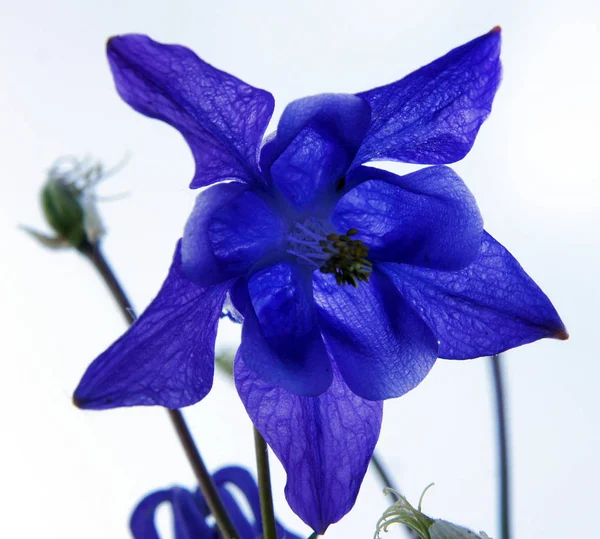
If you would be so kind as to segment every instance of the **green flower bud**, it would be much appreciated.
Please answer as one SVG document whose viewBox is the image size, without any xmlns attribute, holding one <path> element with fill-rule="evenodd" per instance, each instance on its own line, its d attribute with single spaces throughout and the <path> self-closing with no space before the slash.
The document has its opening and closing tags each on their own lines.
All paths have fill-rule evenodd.
<svg viewBox="0 0 600 539">
<path fill-rule="evenodd" d="M 48 223 L 59 237 L 67 241 L 71 245 L 77 248 L 81 246 L 86 239 L 84 223 L 84 211 L 81 201 L 82 195 L 73 185 L 66 182 L 62 177 L 50 177 L 41 192 L 41 202 L 44 214 Z"/>
<path fill-rule="evenodd" d="M 95 187 L 100 181 L 113 174 L 122 167 L 125 161 L 110 170 L 105 170 L 102 164 L 94 162 L 87 158 L 81 160 L 71 157 L 64 157 L 57 160 L 48 172 L 47 180 L 41 191 L 41 204 L 46 220 L 56 235 L 50 236 L 26 226 L 20 227 L 45 246 L 51 248 L 75 247 L 80 250 L 96 245 L 105 233 L 96 205 L 97 198 L 94 192 Z"/>
<path fill-rule="evenodd" d="M 396 502 L 386 510 L 382 516 L 378 521 L 374 538 L 379 539 L 381 531 L 387 532 L 388 527 L 392 524 L 404 524 L 416 533 L 420 539 L 491 539 L 484 532 L 480 532 L 480 535 L 464 527 L 439 519 L 433 519 L 421 512 L 421 506 L 424 495 L 432 485 L 429 485 L 422 494 L 419 502 L 418 509 L 414 508 L 405 497 L 388 488 L 384 490 L 385 493 L 394 492 L 397 498 Z"/>
</svg>

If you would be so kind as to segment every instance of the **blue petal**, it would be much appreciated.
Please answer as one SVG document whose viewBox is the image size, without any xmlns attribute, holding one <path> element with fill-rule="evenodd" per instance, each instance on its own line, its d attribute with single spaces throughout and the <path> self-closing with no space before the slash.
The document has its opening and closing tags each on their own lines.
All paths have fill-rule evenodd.
<svg viewBox="0 0 600 539">
<path fill-rule="evenodd" d="M 236 178 L 250 183 L 260 177 L 257 160 L 260 144 L 274 107 L 274 100 L 270 93 L 253 87 L 234 77 L 207 64 L 186 47 L 160 44 L 143 35 L 125 35 L 111 38 L 107 46 L 107 54 L 119 94 L 133 108 L 144 115 L 165 121 L 180 131 L 190 146 L 196 162 L 196 173 L 190 187 L 200 187 L 225 179 Z"/>
<path fill-rule="evenodd" d="M 162 490 L 150 494 L 140 501 L 134 510 L 130 519 L 130 528 L 134 539 L 160 539 L 157 532 L 154 518 L 156 510 L 160 504 L 171 499 L 171 495 L 169 490 Z"/>
<path fill-rule="evenodd" d="M 460 160 L 470 151 L 480 127 L 491 111 L 492 102 L 501 78 L 500 49 L 500 29 L 496 28 L 490 32 L 462 46 L 394 83 L 358 94 L 368 102 L 372 109 L 372 123 L 354 162 L 355 166 L 373 160 L 396 160 L 404 162 L 426 164 L 446 164 Z"/>
<path fill-rule="evenodd" d="M 320 94 L 296 100 L 287 105 L 279 121 L 276 133 L 269 136 L 267 141 L 261 150 L 261 169 L 266 171 L 303 129 L 308 126 L 327 134 L 345 148 L 349 154 L 354 155 L 361 144 L 370 124 L 371 111 L 367 101 L 357 96 L 349 94 Z"/>
<path fill-rule="evenodd" d="M 173 520 L 175 532 L 175 539 L 212 539 L 214 536 L 214 531 L 207 526 L 206 519 L 208 512 L 201 512 L 194 495 L 185 489 L 179 488 L 171 488 L 172 496 Z"/>
<path fill-rule="evenodd" d="M 240 467 L 232 466 L 217 471 L 213 476 L 213 480 L 218 487 L 223 500 L 226 505 L 229 515 L 233 519 L 237 530 L 240 534 L 242 539 L 254 539 L 258 537 L 262 537 L 263 532 L 262 525 L 262 519 L 258 487 L 253 477 L 247 470 Z M 243 527 L 238 524 L 241 513 L 239 507 L 227 489 L 228 484 L 235 486 L 245 497 L 255 518 L 252 527 L 244 517 Z M 286 530 L 276 520 L 277 539 L 300 539 L 299 537 Z M 235 512 L 230 507 L 231 499 L 235 505 Z"/>
<path fill-rule="evenodd" d="M 443 270 L 455 270 L 464 268 L 474 260 L 479 251 L 483 230 L 483 221 L 473 196 L 460 178 L 450 168 L 438 166 L 427 168 L 405 176 L 398 176 L 389 172 L 369 167 L 359 167 L 352 176 L 352 181 L 361 182 L 342 197 L 336 206 L 333 221 L 338 229 L 344 231 L 354 227 L 360 231 L 357 238 L 363 240 L 369 247 L 369 259 L 399 262 Z"/>
<path fill-rule="evenodd" d="M 382 419 L 382 403 L 364 400 L 351 392 L 337 371 L 328 391 L 317 397 L 302 397 L 270 385 L 259 378 L 245 364 L 238 353 L 235 366 L 236 387 L 251 419 L 256 427 L 281 461 L 287 473 L 286 498 L 293 511 L 308 525 L 319 534 L 323 534 L 329 525 L 341 519 L 353 506 L 378 438 Z"/>
<path fill-rule="evenodd" d="M 389 279 L 375 269 L 368 283 L 361 283 L 356 287 L 337 285 L 333 276 L 314 272 L 314 295 L 319 315 L 319 325 L 328 350 L 338 367 L 348 387 L 358 396 L 371 400 L 381 400 L 400 396 L 417 386 L 422 381 L 434 364 L 437 356 L 437 342 L 432 332 L 394 288 Z"/>
<path fill-rule="evenodd" d="M 222 483 L 218 490 L 228 515 L 232 522 L 241 539 L 254 539 L 258 537 L 255 526 L 250 522 L 248 520 L 246 516 L 239 506 L 237 500 Z M 215 527 L 212 538 L 222 537 Z M 206 507 L 210 514 L 208 506 Z"/>
<path fill-rule="evenodd" d="M 261 150 L 261 166 L 265 172 L 269 172 L 273 184 L 284 196 L 294 209 L 302 213 L 314 213 L 320 207 L 326 207 L 333 200 L 348 167 L 352 161 L 369 125 L 371 110 L 365 101 L 355 96 L 342 94 L 323 94 L 294 101 L 285 110 L 279 123 L 276 135 Z"/>
<path fill-rule="evenodd" d="M 507 250 L 484 231 L 483 240 L 478 258 L 469 267 L 457 272 L 445 272 L 389 263 L 381 264 L 381 268 L 392 280 L 403 296 L 423 318 L 431 328 L 440 342 L 439 357 L 449 359 L 465 359 L 496 354 L 514 347 L 547 337 L 562 339 L 569 338 L 565 327 L 550 301 Z"/>
<path fill-rule="evenodd" d="M 156 298 L 129 330 L 89 366 L 78 386 L 73 397 L 75 404 L 81 408 L 92 409 L 104 409 L 124 406 L 145 405 L 159 405 L 174 409 L 193 404 L 204 398 L 211 388 L 214 370 L 214 345 L 219 317 L 230 282 L 223 283 L 209 288 L 201 288 L 186 278 L 181 269 L 180 245 L 178 245 L 169 274 Z"/>
<path fill-rule="evenodd" d="M 210 527 L 205 523 L 205 517 L 200 510 L 193 494 L 184 489 L 175 487 L 171 489 L 153 492 L 144 498 L 135 508 L 130 519 L 130 528 L 134 539 L 161 539 L 156 531 L 155 518 L 156 510 L 161 503 L 170 502 L 172 507 L 175 532 L 175 539 L 212 539 L 214 534 Z"/>
<path fill-rule="evenodd" d="M 203 191 L 198 195 L 192 212 L 186 224 L 182 242 L 182 268 L 187 277 L 201 285 L 207 286 L 227 280 L 228 276 L 215 257 L 209 233 L 209 226 L 214 215 L 230 202 L 239 196 L 247 190 L 247 185 L 239 182 L 230 182 L 215 185 Z"/>
<path fill-rule="evenodd" d="M 273 185 L 297 213 L 297 218 L 308 215 L 317 216 L 324 216 L 330 214 L 330 209 L 337 200 L 337 187 L 343 185 L 343 179 L 346 171 L 352 159 L 343 148 L 335 141 L 311 127 L 306 127 L 298 135 L 271 167 L 270 171 Z"/>
<path fill-rule="evenodd" d="M 224 493 L 228 493 L 226 486 L 230 484 L 234 485 L 245 497 L 251 509 L 254 516 L 254 526 L 250 526 L 246 518 L 242 517 L 245 522 L 241 523 L 238 513 L 240 511 L 233 497 L 234 509 L 229 501 L 225 502 L 229 514 L 234 521 L 234 525 L 242 537 L 248 537 L 252 539 L 262 536 L 262 525 L 259 493 L 257 485 L 252 476 L 247 470 L 240 467 L 232 466 L 218 470 L 213 476 L 213 480 L 219 488 L 222 498 L 225 498 Z"/>
<path fill-rule="evenodd" d="M 317 395 L 328 389 L 332 379 L 331 364 L 316 323 L 316 316 L 312 294 L 310 273 L 296 265 L 282 262 L 254 274 L 248 282 L 248 294 L 251 301 L 246 303 L 242 333 L 242 342 L 238 352 L 248 366 L 263 380 L 297 394 L 306 395 Z"/>
<path fill-rule="evenodd" d="M 220 183 L 205 190 L 198 195 L 195 206 L 186 225 L 182 245 L 182 255 L 183 269 L 187 277 L 202 286 L 207 286 L 221 282 L 243 274 L 263 256 L 274 256 L 282 247 L 285 234 L 285 226 L 278 214 L 272 209 L 262 197 L 247 189 L 247 185 L 238 182 Z"/>
<path fill-rule="evenodd" d="M 192 493 L 182 488 L 174 487 L 170 489 L 154 492 L 145 497 L 134 510 L 130 520 L 130 528 L 135 539 L 160 539 L 155 526 L 155 513 L 160 504 L 167 502 L 171 504 L 173 515 L 173 521 L 176 539 L 215 539 L 219 534 L 215 524 L 208 524 L 211 515 L 211 511 L 199 489 Z M 262 536 L 262 520 L 258 487 L 250 473 L 242 468 L 234 466 L 218 470 L 212 477 L 229 517 L 241 539 L 255 539 Z M 236 487 L 246 498 L 254 517 L 252 521 L 248 519 L 230 490 L 229 485 Z M 300 539 L 299 537 L 287 531 L 276 520 L 277 538 L 282 539 Z"/>
</svg>

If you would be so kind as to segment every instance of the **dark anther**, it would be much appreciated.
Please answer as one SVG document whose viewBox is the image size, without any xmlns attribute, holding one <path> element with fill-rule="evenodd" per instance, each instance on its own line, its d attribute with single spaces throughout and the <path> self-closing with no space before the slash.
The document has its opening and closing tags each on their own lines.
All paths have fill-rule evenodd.
<svg viewBox="0 0 600 539">
<path fill-rule="evenodd" d="M 323 247 L 322 251 L 331 255 L 325 263 L 320 269 L 322 273 L 334 275 L 337 284 L 344 286 L 348 284 L 356 288 L 360 282 L 368 282 L 372 271 L 372 263 L 367 259 L 368 251 L 368 247 L 360 240 L 354 240 L 350 237 L 358 234 L 358 230 L 354 228 L 350 228 L 346 234 L 340 235 L 332 233 L 327 236 L 329 243 L 328 247 Z"/>
</svg>

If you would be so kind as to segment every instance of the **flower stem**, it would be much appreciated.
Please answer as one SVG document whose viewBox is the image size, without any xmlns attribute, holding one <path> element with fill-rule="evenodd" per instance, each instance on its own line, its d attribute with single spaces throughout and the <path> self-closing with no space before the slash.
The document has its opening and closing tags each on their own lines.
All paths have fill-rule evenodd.
<svg viewBox="0 0 600 539">
<path fill-rule="evenodd" d="M 276 539 L 276 528 L 271 487 L 270 470 L 269 465 L 268 448 L 264 439 L 257 429 L 254 428 L 255 447 L 260 500 L 263 529 L 263 539 Z"/>
<path fill-rule="evenodd" d="M 214 517 L 223 537 L 230 539 L 238 538 L 239 536 L 229 517 L 216 489 L 211 477 L 200 455 L 181 411 L 177 410 L 168 409 L 168 412 L 183 447 L 194 472 L 203 495 Z"/>
<path fill-rule="evenodd" d="M 380 479 L 380 481 L 384 488 L 389 488 L 394 491 L 398 492 L 391 478 L 384 465 L 375 452 L 371 459 L 371 463 Z M 392 496 L 396 502 L 398 499 L 397 495 L 393 492 L 391 492 L 391 496 Z"/>
<path fill-rule="evenodd" d="M 93 245 L 86 241 L 77 249 L 92 263 L 99 273 L 108 287 L 114 299 L 117 303 L 121 312 L 125 318 L 127 323 L 130 325 L 135 321 L 137 317 L 129 299 L 113 271 L 103 254 L 99 244 Z"/>
<path fill-rule="evenodd" d="M 496 401 L 498 447 L 499 455 L 500 489 L 501 539 L 510 539 L 511 535 L 510 506 L 509 500 L 510 496 L 510 483 L 507 428 L 507 423 L 505 402 L 504 385 L 500 360 L 501 355 L 496 355 L 491 357 L 492 372 Z"/>
<path fill-rule="evenodd" d="M 376 453 L 374 453 L 371 459 L 371 463 L 378 475 L 383 486 L 392 489 L 389 494 L 396 503 L 400 499 L 398 496 L 399 492 L 396 487 L 384 464 L 383 463 Z M 419 535 L 408 526 L 404 526 L 405 534 L 411 539 L 418 539 Z"/>
<path fill-rule="evenodd" d="M 197 448 L 181 411 L 168 409 L 167 410 L 197 480 L 201 491 L 215 519 L 217 525 L 223 537 L 227 539 L 238 539 L 239 535 L 229 517 L 217 490 Z M 78 249 L 95 267 L 109 288 L 112 295 L 119 307 L 128 324 L 132 324 L 137 317 L 125 292 L 109 264 L 104 256 L 99 244 L 93 245 L 85 241 Z"/>
</svg>

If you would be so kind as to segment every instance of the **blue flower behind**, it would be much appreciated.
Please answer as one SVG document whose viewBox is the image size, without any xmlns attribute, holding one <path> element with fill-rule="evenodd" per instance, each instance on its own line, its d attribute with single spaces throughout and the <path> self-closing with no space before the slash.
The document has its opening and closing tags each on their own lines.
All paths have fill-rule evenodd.
<svg viewBox="0 0 600 539">
<path fill-rule="evenodd" d="M 174 533 L 175 539 L 218 539 L 220 535 L 215 523 L 210 519 L 211 515 L 210 509 L 199 490 L 192 492 L 180 487 L 174 487 L 169 489 L 152 492 L 139 502 L 132 514 L 129 525 L 134 539 L 160 539 L 156 529 L 155 515 L 157 509 L 162 503 L 169 502 L 172 508 Z M 219 470 L 212 476 L 229 516 L 242 539 L 255 539 L 262 536 L 262 525 L 258 487 L 248 471 L 239 467 L 227 467 Z M 249 519 L 239 505 L 228 486 L 235 486 L 244 496 L 252 512 L 253 518 Z M 298 536 L 286 530 L 277 522 L 277 539 L 300 539 Z"/>
<path fill-rule="evenodd" d="M 460 178 L 446 164 L 462 159 L 471 148 L 482 122 L 487 118 L 501 77 L 499 28 L 494 29 L 392 84 L 357 94 L 325 94 L 296 100 L 284 110 L 275 133 L 262 140 L 274 107 L 273 96 L 207 64 L 185 47 L 159 44 L 142 35 L 119 36 L 108 41 L 108 56 L 120 96 L 139 112 L 177 127 L 190 146 L 197 165 L 191 188 L 207 187 L 198 197 L 162 290 L 136 323 L 88 368 L 73 398 L 80 407 L 94 409 L 155 404 L 177 409 L 200 401 L 211 389 L 214 370 L 214 343 L 219 315 L 226 301 L 243 320 L 242 341 L 235 362 L 236 386 L 251 418 L 284 465 L 288 476 L 286 495 L 291 507 L 315 530 L 321 533 L 351 509 L 380 432 L 383 400 L 402 395 L 420 383 L 438 358 L 461 359 L 490 355 L 546 337 L 567 338 L 565 327 L 548 299 L 505 248 L 486 232 L 475 199 Z M 378 159 L 433 165 L 402 177 L 364 164 Z"/>
</svg>

